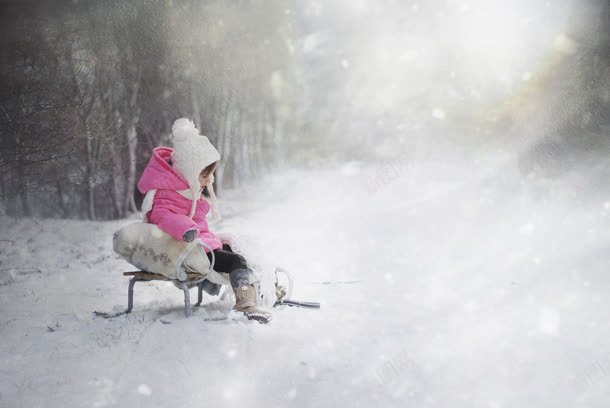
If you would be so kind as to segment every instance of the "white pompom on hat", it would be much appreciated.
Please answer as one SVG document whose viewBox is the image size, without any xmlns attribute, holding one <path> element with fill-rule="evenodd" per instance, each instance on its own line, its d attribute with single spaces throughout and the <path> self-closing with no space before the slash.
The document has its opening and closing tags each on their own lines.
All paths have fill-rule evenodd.
<svg viewBox="0 0 610 408">
<path fill-rule="evenodd" d="M 172 126 L 173 141 L 174 149 L 172 155 L 172 159 L 174 167 L 183 177 L 188 183 L 192 196 L 193 202 L 190 215 L 191 219 L 195 212 L 197 202 L 200 197 L 201 191 L 199 180 L 199 176 L 202 170 L 209 165 L 220 160 L 220 155 L 206 136 L 200 134 L 192 121 L 186 118 L 181 118 L 176 120 Z M 212 201 L 212 212 L 217 217 L 216 204 L 216 197 L 213 189 L 212 182 L 207 185 Z"/>
</svg>

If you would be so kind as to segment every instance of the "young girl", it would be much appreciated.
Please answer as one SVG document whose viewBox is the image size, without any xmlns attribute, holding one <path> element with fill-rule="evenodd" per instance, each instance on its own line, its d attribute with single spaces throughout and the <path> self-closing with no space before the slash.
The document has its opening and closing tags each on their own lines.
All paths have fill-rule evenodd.
<svg viewBox="0 0 610 408">
<path fill-rule="evenodd" d="M 213 250 L 215 257 L 214 271 L 229 273 L 231 285 L 235 294 L 236 300 L 235 310 L 242 312 L 249 318 L 266 324 L 271 319 L 271 315 L 257 307 L 255 286 L 256 280 L 254 272 L 250 269 L 244 257 L 232 251 L 230 247 L 222 242 L 209 229 L 206 216 L 211 206 L 202 196 L 203 189 L 207 187 L 212 199 L 212 213 L 215 213 L 215 196 L 213 188 L 214 172 L 220 156 L 206 136 L 202 136 L 190 120 L 183 118 L 175 121 L 172 127 L 174 148 L 160 147 L 153 149 L 152 156 L 139 181 L 138 187 L 141 192 L 146 194 L 142 208 L 146 214 L 148 221 L 178 240 L 190 242 L 198 237 Z M 207 248 L 203 247 L 211 262 L 212 257 Z"/>
</svg>

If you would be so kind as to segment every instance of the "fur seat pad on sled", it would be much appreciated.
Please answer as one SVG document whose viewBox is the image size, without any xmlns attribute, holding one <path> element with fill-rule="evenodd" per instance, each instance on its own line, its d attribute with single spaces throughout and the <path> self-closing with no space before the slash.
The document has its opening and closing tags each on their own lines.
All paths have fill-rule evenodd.
<svg viewBox="0 0 610 408">
<path fill-rule="evenodd" d="M 113 250 L 128 262 L 143 271 L 160 274 L 172 279 L 178 279 L 176 274 L 180 257 L 189 244 L 179 241 L 152 224 L 140 222 L 136 222 L 125 226 L 114 234 L 113 241 Z M 183 261 L 182 265 L 187 273 L 199 273 L 206 276 L 210 281 L 220 284 L 224 284 L 228 282 L 226 278 L 215 271 L 209 273 L 210 261 L 202 248 L 194 248 Z"/>
</svg>

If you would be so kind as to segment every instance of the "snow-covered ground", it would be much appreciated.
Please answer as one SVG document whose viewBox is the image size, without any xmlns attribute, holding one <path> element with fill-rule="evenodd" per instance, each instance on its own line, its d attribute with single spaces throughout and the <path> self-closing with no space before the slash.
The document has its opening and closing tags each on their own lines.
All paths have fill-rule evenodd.
<svg viewBox="0 0 610 408">
<path fill-rule="evenodd" d="M 524 184 L 510 165 L 501 170 L 489 164 L 464 160 L 458 165 L 408 162 L 398 157 L 365 169 L 356 163 L 319 171 L 289 171 L 223 196 L 224 220 L 212 230 L 234 233 L 245 245 L 250 261 L 266 273 L 275 265 L 285 266 L 295 277 L 294 299 L 321 301 L 321 310 L 278 308 L 270 325 L 249 322 L 230 311 L 231 305 L 208 297 L 191 319 L 184 318 L 182 293 L 169 283 L 136 284 L 134 313 L 113 319 L 94 318 L 93 311 L 121 311 L 127 302 L 127 280 L 120 272 L 133 269 L 112 252 L 112 232 L 133 220 L 110 222 L 20 219 L 3 219 L 0 234 L 0 336 L 0 407 L 171 407 L 178 406 L 403 407 L 607 407 L 610 402 L 610 333 L 609 282 L 610 204 L 603 199 L 582 199 L 570 182 L 535 186 Z"/>
</svg>

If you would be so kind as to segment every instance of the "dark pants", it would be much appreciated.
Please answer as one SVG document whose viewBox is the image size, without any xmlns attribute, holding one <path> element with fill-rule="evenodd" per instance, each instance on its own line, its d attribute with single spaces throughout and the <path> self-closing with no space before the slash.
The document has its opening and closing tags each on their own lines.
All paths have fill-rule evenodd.
<svg viewBox="0 0 610 408">
<path fill-rule="evenodd" d="M 227 244 L 223 244 L 223 249 L 218 249 L 213 251 L 215 256 L 214 270 L 218 272 L 224 272 L 229 274 L 233 271 L 239 269 L 247 269 L 248 267 L 246 259 L 242 255 L 232 252 L 231 247 Z M 206 253 L 211 263 L 212 260 L 211 253 Z"/>
</svg>

